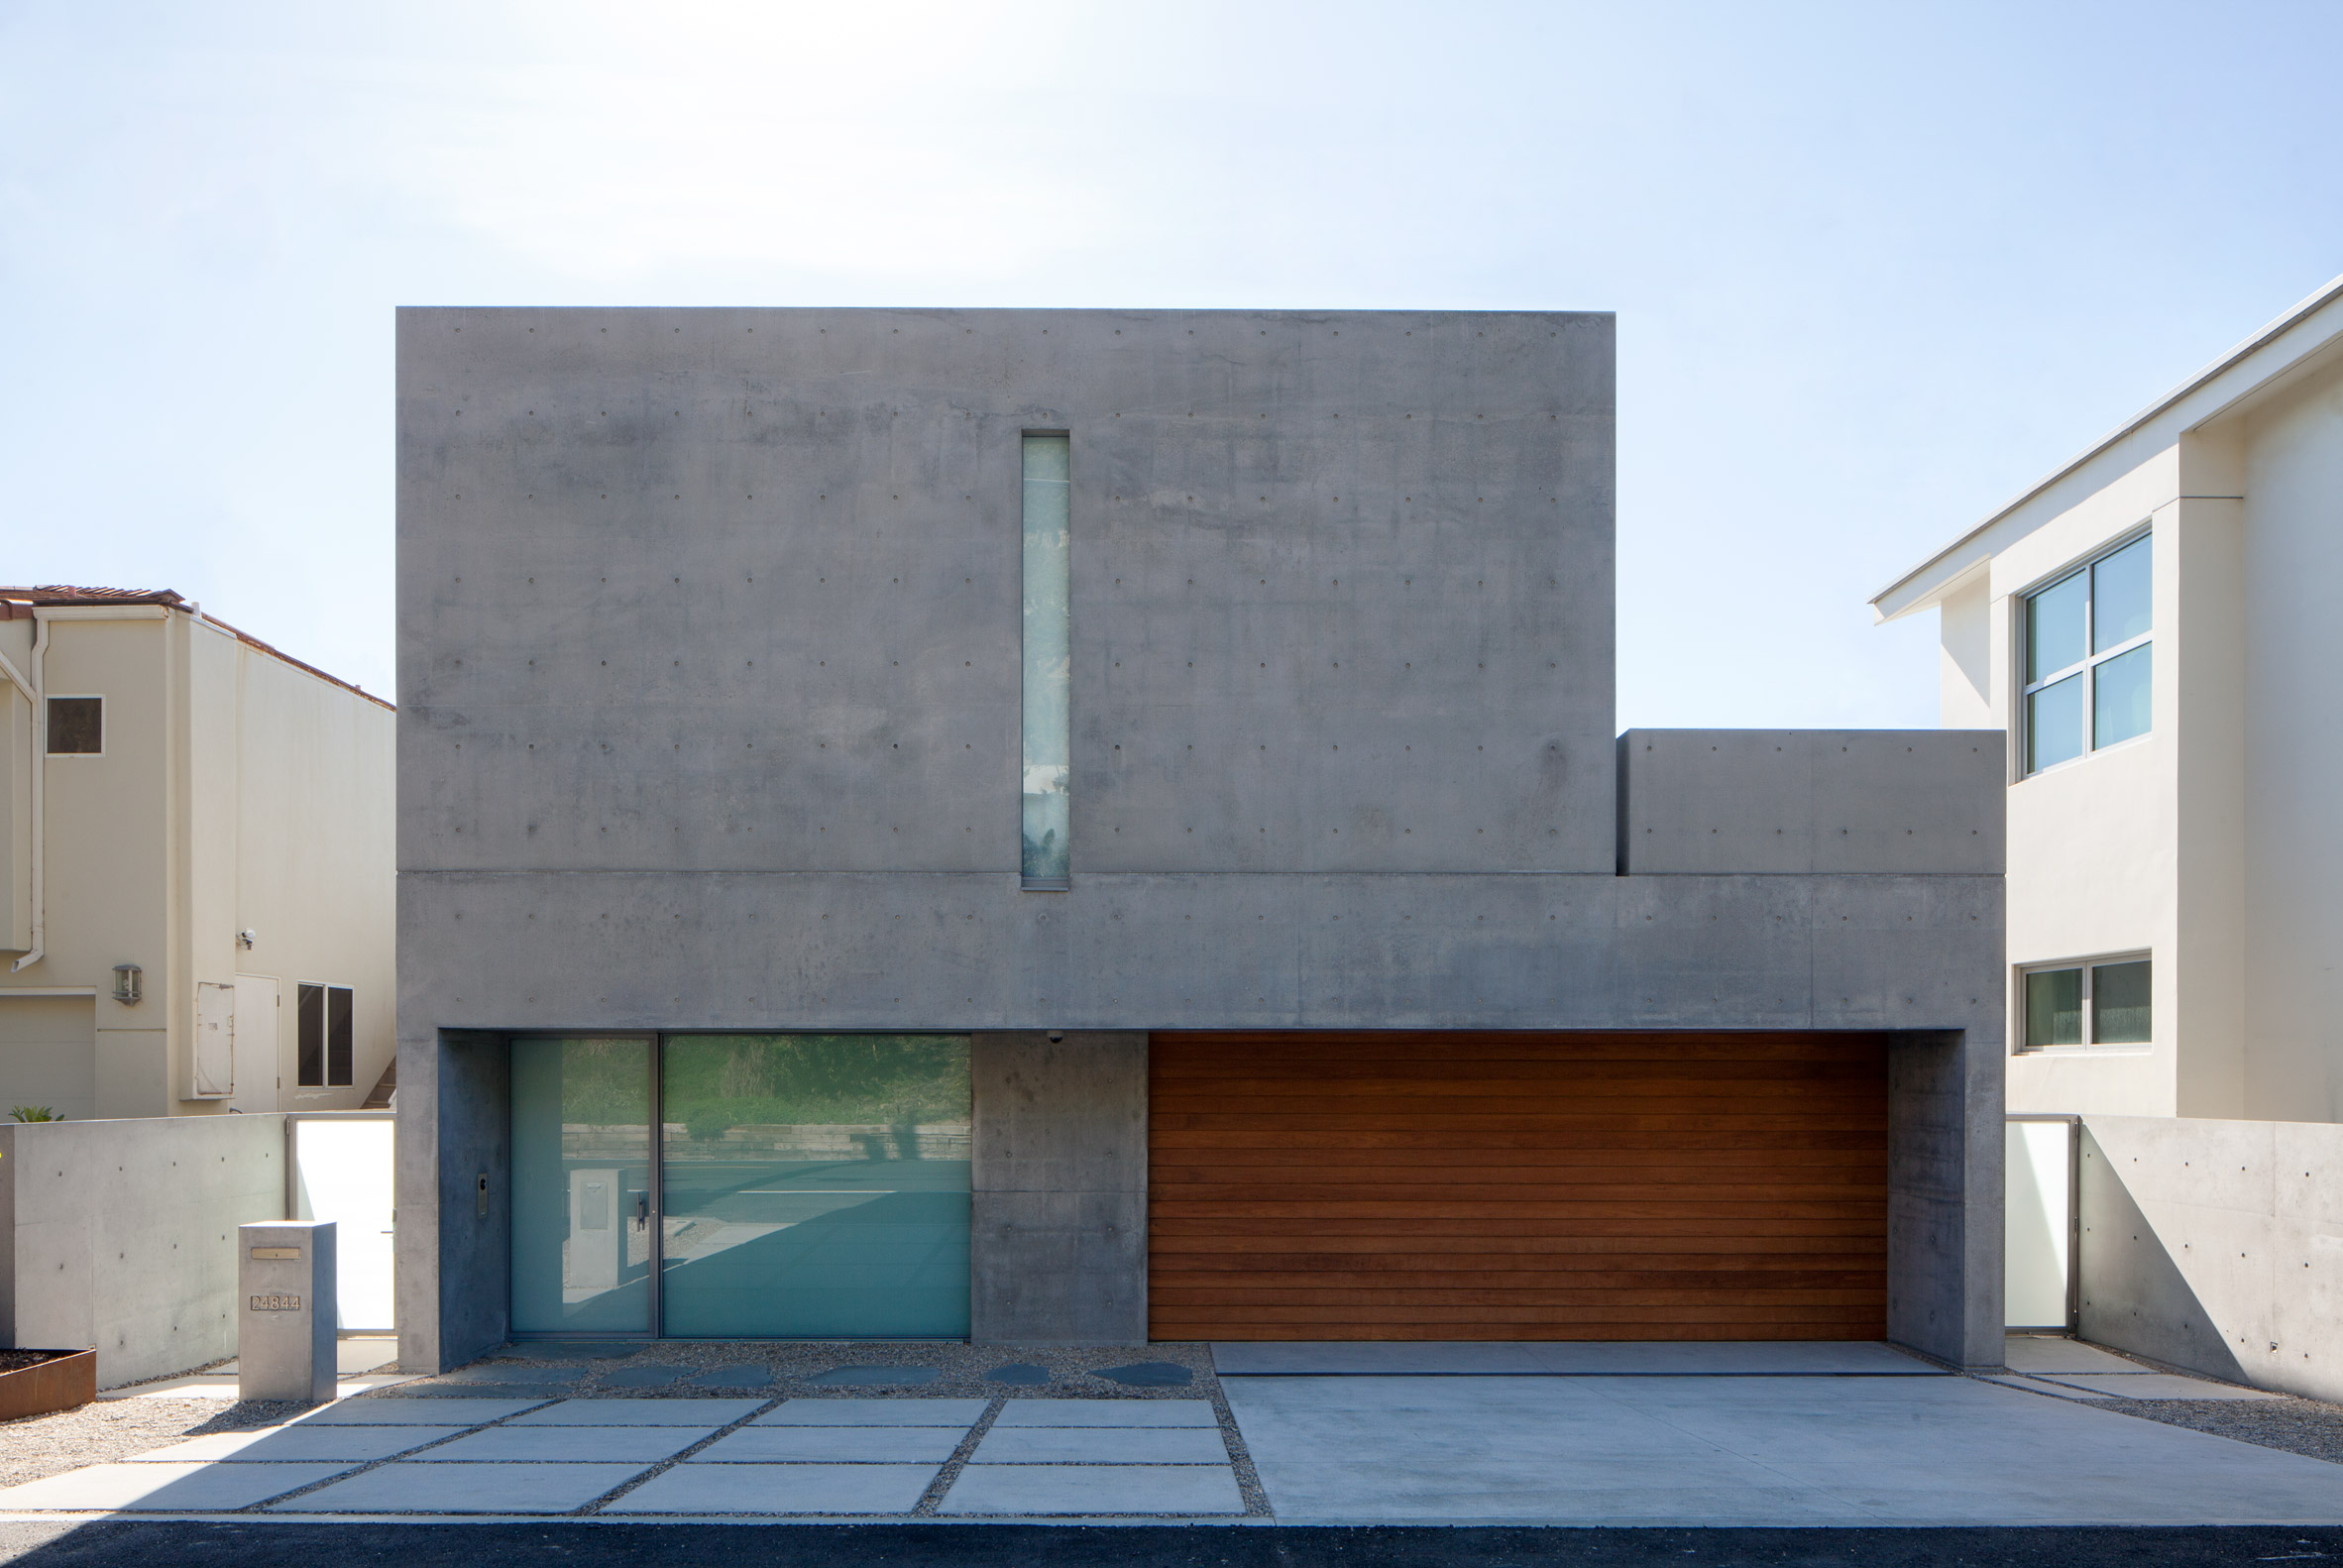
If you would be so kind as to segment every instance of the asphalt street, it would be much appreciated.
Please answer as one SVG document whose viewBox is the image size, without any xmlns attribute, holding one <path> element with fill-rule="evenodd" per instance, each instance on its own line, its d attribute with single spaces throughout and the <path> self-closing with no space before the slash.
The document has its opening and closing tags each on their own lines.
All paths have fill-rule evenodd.
<svg viewBox="0 0 2343 1568">
<path fill-rule="evenodd" d="M 397 1564 L 401 1568 L 617 1568 L 621 1565 L 738 1565 L 742 1568 L 2161 1568 L 2165 1565 L 2313 1564 L 2343 1560 L 2343 1527 L 1838 1529 L 1558 1529 L 1446 1527 L 1327 1528 L 1283 1527 L 938 1525 L 273 1524 L 107 1521 L 82 1524 L 0 1524 L 0 1562 L 31 1568 L 133 1564 L 198 1568 L 315 1568 L 317 1564 Z"/>
</svg>

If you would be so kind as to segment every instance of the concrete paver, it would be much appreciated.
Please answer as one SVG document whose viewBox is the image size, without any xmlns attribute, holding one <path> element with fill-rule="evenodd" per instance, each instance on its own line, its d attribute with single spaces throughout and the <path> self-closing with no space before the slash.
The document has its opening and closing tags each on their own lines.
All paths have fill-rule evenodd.
<svg viewBox="0 0 2343 1568">
<path fill-rule="evenodd" d="M 1218 1418 L 1210 1401 L 1178 1400 L 1096 1400 L 1033 1399 L 1010 1399 L 994 1421 L 993 1428 L 1036 1426 L 1092 1427 L 1137 1427 L 1215 1426 Z"/>
<path fill-rule="evenodd" d="M 499 1419 L 529 1409 L 543 1400 L 530 1399 L 444 1398 L 440 1399 L 378 1398 L 343 1400 L 296 1417 L 296 1425 L 471 1425 Z"/>
<path fill-rule="evenodd" d="M 686 1464 L 660 1474 L 599 1512 L 610 1514 L 748 1512 L 838 1515 L 909 1513 L 939 1472 L 937 1465 L 836 1464 Z"/>
<path fill-rule="evenodd" d="M 550 1463 L 593 1462 L 649 1465 L 664 1460 L 703 1440 L 714 1428 L 661 1425 L 620 1427 L 551 1426 L 495 1426 L 413 1455 L 413 1462 L 448 1463 Z"/>
<path fill-rule="evenodd" d="M 769 1463 L 792 1462 L 866 1463 L 927 1463 L 938 1466 L 949 1458 L 966 1434 L 965 1427 L 864 1426 L 837 1427 L 789 1426 L 748 1426 L 727 1435 L 692 1457 L 691 1463 Z"/>
<path fill-rule="evenodd" d="M 133 1463 L 206 1461 L 241 1463 L 345 1461 L 362 1462 L 384 1459 L 461 1432 L 463 1427 L 302 1425 L 253 1431 L 208 1434 L 136 1456 Z"/>
<path fill-rule="evenodd" d="M 979 1399 L 906 1399 L 844 1398 L 789 1400 L 750 1423 L 754 1426 L 783 1425 L 845 1426 L 849 1425 L 959 1426 L 963 1431 L 982 1415 L 989 1401 Z"/>
<path fill-rule="evenodd" d="M 396 1462 L 370 1470 L 276 1507 L 281 1511 L 304 1512 L 351 1512 L 558 1513 L 571 1512 L 641 1474 L 647 1466 L 627 1464 L 435 1464 Z M 222 1467 L 223 1472 L 240 1473 L 253 1467 Z"/>
<path fill-rule="evenodd" d="M 970 1462 L 980 1464 L 1228 1464 L 1229 1454 L 1218 1428 L 1000 1427 L 997 1423 L 979 1443 Z"/>
<path fill-rule="evenodd" d="M 342 1463 L 282 1464 L 124 1463 L 95 1465 L 0 1491 L 0 1511 L 29 1510 L 174 1512 L 244 1509 L 351 1469 Z"/>
<path fill-rule="evenodd" d="M 1235 1379 L 1224 1390 L 1276 1513 L 1287 1522 L 1356 1521 L 1753 1524 L 1840 1519 L 1895 1524 L 2316 1522 L 2343 1518 L 2343 1467 L 1963 1378 Z"/>
<path fill-rule="evenodd" d="M 945 1514 L 1038 1515 L 1164 1514 L 1190 1515 L 1243 1513 L 1243 1500 L 1229 1466 L 1094 1466 L 987 1465 L 971 1463 L 963 1468 L 938 1510 Z"/>
<path fill-rule="evenodd" d="M 760 1407 L 764 1401 L 755 1400 L 655 1399 L 572 1400 L 534 1409 L 510 1423 L 515 1426 L 590 1426 L 611 1427 L 667 1425 L 700 1428 L 703 1435 L 739 1419 Z"/>
</svg>

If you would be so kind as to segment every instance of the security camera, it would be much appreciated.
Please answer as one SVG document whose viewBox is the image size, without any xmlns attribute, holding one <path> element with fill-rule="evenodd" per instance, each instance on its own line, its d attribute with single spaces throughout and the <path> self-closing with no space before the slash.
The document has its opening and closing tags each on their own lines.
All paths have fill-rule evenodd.
<svg viewBox="0 0 2343 1568">
<path fill-rule="evenodd" d="M 253 949 L 257 942 L 257 930 L 248 928 L 237 932 L 237 940 L 240 947 L 247 950 Z"/>
</svg>

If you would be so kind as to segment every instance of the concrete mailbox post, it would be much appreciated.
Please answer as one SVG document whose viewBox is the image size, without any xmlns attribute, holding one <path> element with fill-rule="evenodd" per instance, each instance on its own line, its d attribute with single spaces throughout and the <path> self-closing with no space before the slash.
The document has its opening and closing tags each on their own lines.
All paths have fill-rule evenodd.
<svg viewBox="0 0 2343 1568">
<path fill-rule="evenodd" d="M 243 1224 L 238 1229 L 240 1293 L 238 1356 L 240 1400 L 292 1400 L 311 1404 L 327 1402 L 335 1398 L 337 1373 L 336 1227 L 332 1221 L 285 1221 Z"/>
</svg>

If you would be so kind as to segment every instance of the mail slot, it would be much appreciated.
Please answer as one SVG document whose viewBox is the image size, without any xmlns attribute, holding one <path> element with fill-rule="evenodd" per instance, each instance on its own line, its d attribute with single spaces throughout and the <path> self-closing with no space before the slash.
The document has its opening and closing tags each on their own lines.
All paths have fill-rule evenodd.
<svg viewBox="0 0 2343 1568">
<path fill-rule="evenodd" d="M 332 1221 L 283 1221 L 239 1226 L 242 1310 L 238 1336 L 239 1399 L 246 1400 L 288 1400 L 312 1404 L 330 1401 L 336 1394 L 336 1227 Z"/>
</svg>

